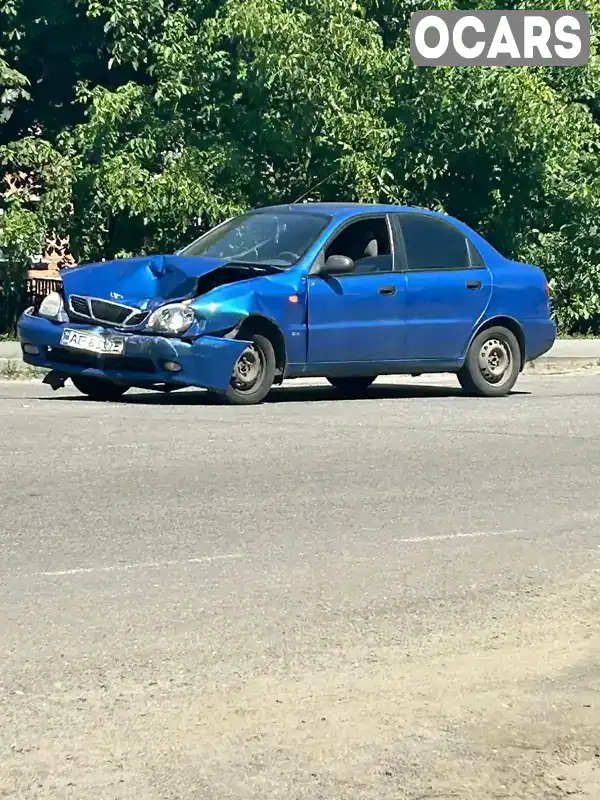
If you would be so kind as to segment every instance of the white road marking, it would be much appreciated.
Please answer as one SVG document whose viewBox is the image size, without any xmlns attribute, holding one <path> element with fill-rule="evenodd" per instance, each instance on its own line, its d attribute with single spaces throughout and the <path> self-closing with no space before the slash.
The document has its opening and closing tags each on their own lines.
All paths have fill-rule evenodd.
<svg viewBox="0 0 600 800">
<path fill-rule="evenodd" d="M 459 533 L 420 537 L 402 538 L 397 538 L 392 541 L 399 543 L 414 543 L 465 538 L 491 537 L 496 536 L 506 536 L 525 533 L 527 531 L 517 529 L 512 530 L 496 531 L 481 531 L 469 533 Z"/>
<path fill-rule="evenodd" d="M 126 564 L 117 564 L 101 567 L 84 567 L 52 571 L 42 571 L 28 574 L 22 577 L 59 577 L 98 573 L 106 573 L 118 571 L 126 571 L 138 569 L 161 568 L 172 566 L 182 566 L 188 564 L 197 564 L 221 560 L 237 559 L 247 557 L 246 553 L 233 553 L 210 556 L 205 556 L 180 560 L 169 560 L 149 562 L 137 562 Z M 481 531 L 466 533 L 458 533 L 429 536 L 401 538 L 395 538 L 391 541 L 401 544 L 406 543 L 419 543 L 468 538 L 507 536 L 526 533 L 526 530 L 516 529 L 499 531 Z"/>
<path fill-rule="evenodd" d="M 179 560 L 170 560 L 151 562 L 136 562 L 128 564 L 117 564 L 104 567 L 84 567 L 65 570 L 36 572 L 28 575 L 27 577 L 53 577 L 105 572 L 122 571 L 137 569 L 154 568 L 159 568 L 176 565 L 196 564 L 221 560 L 240 558 L 244 557 L 244 554 L 225 554 L 221 555 L 208 556 Z"/>
</svg>

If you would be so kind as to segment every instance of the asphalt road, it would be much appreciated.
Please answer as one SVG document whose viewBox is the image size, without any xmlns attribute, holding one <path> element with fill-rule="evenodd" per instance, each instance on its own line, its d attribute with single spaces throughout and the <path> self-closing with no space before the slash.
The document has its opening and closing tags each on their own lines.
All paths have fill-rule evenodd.
<svg viewBox="0 0 600 800">
<path fill-rule="evenodd" d="M 55 394 L 36 383 L 0 383 L 0 796 L 12 798 L 260 800 L 399 800 L 600 797 L 600 422 L 600 375 L 522 378 L 511 398 L 482 401 L 461 396 L 452 380 L 377 382 L 365 400 L 337 400 L 329 388 L 284 387 L 259 408 L 229 408 L 209 403 L 201 391 L 162 396 L 139 392 L 121 404 L 93 404 L 69 389 Z"/>
</svg>

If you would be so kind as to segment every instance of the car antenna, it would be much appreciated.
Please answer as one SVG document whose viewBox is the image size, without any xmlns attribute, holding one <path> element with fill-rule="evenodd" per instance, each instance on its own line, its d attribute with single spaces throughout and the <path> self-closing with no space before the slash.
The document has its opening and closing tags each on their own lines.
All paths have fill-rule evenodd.
<svg viewBox="0 0 600 800">
<path fill-rule="evenodd" d="M 311 186 L 305 193 L 292 202 L 292 205 L 298 203 L 302 200 L 309 194 L 328 180 L 340 171 L 341 167 L 342 166 L 338 166 L 337 169 L 327 176 L 322 180 L 315 185 Z"/>
</svg>

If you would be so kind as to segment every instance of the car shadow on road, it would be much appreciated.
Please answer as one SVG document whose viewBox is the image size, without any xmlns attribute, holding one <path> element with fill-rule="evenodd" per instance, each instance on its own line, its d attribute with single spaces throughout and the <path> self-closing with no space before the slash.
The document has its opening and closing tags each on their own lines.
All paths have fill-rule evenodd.
<svg viewBox="0 0 600 800">
<path fill-rule="evenodd" d="M 333 387 L 325 386 L 293 386 L 277 387 L 271 390 L 264 402 L 266 404 L 290 403 L 325 402 L 339 401 L 344 402 L 369 401 L 387 399 L 448 398 L 468 398 L 460 388 L 432 385 L 379 384 L 369 388 L 365 393 L 355 397 L 348 397 L 341 394 Z M 152 391 L 132 391 L 124 396 L 120 403 L 147 405 L 198 406 L 222 405 L 220 398 L 214 394 L 203 390 L 190 390 L 167 393 Z M 82 395 L 63 396 L 57 395 L 46 399 L 53 400 L 84 402 L 94 402 Z M 510 395 L 529 395 L 527 391 L 513 391 Z"/>
</svg>

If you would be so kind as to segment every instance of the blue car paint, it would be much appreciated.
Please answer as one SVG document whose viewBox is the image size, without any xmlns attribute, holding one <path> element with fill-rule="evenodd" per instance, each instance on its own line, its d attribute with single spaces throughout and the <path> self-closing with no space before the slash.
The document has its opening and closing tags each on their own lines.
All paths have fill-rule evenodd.
<svg viewBox="0 0 600 800">
<path fill-rule="evenodd" d="M 24 354 L 24 360 L 32 365 L 56 369 L 68 375 L 86 374 L 139 386 L 164 383 L 174 386 L 197 386 L 222 391 L 228 387 L 232 369 L 246 343 L 230 336 L 250 316 L 268 321 L 280 331 L 285 345 L 285 366 L 280 378 L 306 375 L 379 374 L 456 371 L 463 364 L 471 339 L 492 319 L 513 320 L 521 329 L 528 361 L 550 350 L 557 333 L 549 314 L 545 277 L 540 268 L 507 260 L 482 237 L 459 220 L 429 210 L 380 205 L 306 203 L 293 206 L 293 212 L 317 210 L 330 216 L 329 223 L 294 267 L 275 274 L 262 274 L 218 287 L 199 297 L 194 297 L 198 279 L 226 266 L 225 259 L 164 255 L 117 260 L 65 270 L 62 275 L 65 297 L 75 294 L 97 297 L 151 310 L 165 303 L 187 299 L 203 322 L 202 335 L 174 339 L 143 333 L 143 328 L 129 333 L 113 327 L 112 331 L 126 336 L 126 357 L 151 359 L 155 370 L 147 373 L 115 369 L 109 356 L 92 367 L 54 362 L 51 348 L 58 348 L 63 325 L 26 313 L 19 322 L 20 342 L 40 345 L 40 356 Z M 310 275 L 311 266 L 328 238 L 346 221 L 368 214 L 400 214 L 408 212 L 440 217 L 460 229 L 477 248 L 486 265 L 480 270 L 428 272 L 401 272 L 319 278 Z M 482 279 L 484 292 L 462 292 L 467 276 Z M 181 373 L 167 373 L 161 363 L 171 358 L 183 364 Z M 397 291 L 392 296 L 381 296 L 378 289 L 392 284 Z M 67 327 L 91 330 L 99 326 L 69 323 Z M 281 206 L 266 210 L 281 211 L 291 208 Z"/>
<path fill-rule="evenodd" d="M 195 289 L 197 278 L 223 265 L 225 260 L 204 258 L 200 265 L 197 259 L 179 256 L 159 255 L 116 260 L 81 266 L 69 269 L 65 276 L 69 294 L 90 295 L 102 297 L 127 304 L 132 303 L 144 308 L 155 306 L 170 300 L 176 300 L 192 295 Z"/>
<path fill-rule="evenodd" d="M 308 365 L 346 363 L 350 352 L 354 363 L 394 363 L 398 361 L 398 354 L 405 353 L 406 341 L 406 277 L 402 272 L 364 275 L 332 276 L 325 279 L 318 277 L 308 277 Z M 396 292 L 388 295 L 379 292 L 388 288 Z"/>
<path fill-rule="evenodd" d="M 267 320 L 280 329 L 284 337 L 286 353 L 289 361 L 305 361 L 307 344 L 306 329 L 306 282 L 300 269 L 294 268 L 274 275 L 264 275 L 244 281 L 223 285 L 196 299 L 191 305 L 198 315 L 206 319 L 205 333 L 209 333 L 231 329 L 252 315 Z M 298 297 L 298 302 L 291 302 L 289 297 Z"/>
<path fill-rule="evenodd" d="M 202 375 L 202 386 L 208 389 L 221 390 L 228 385 L 235 363 L 247 345 L 245 341 L 203 336 L 191 342 L 157 336 L 127 335 L 126 358 L 120 359 L 120 363 L 142 359 L 152 362 L 154 369 L 147 371 L 129 370 L 122 366 L 114 368 L 115 356 L 108 356 L 103 359 L 89 357 L 84 365 L 67 364 L 55 355 L 62 352 L 60 337 L 63 327 L 26 312 L 19 321 L 18 331 L 21 341 L 35 343 L 42 352 L 39 356 L 24 354 L 24 359 L 33 366 L 51 368 L 69 375 L 79 375 L 102 378 L 108 377 L 116 383 L 143 387 L 163 383 L 181 387 L 190 385 L 190 376 Z M 163 368 L 164 361 L 176 361 L 184 367 L 180 373 L 169 372 Z M 99 327 L 68 323 L 69 329 L 86 330 L 105 330 Z M 93 359 L 98 365 L 88 366 Z M 113 333 L 122 333 L 114 329 Z"/>
<path fill-rule="evenodd" d="M 476 270 L 468 269 L 445 272 L 441 281 L 439 271 L 407 272 L 406 301 L 406 315 L 408 326 L 406 337 L 406 358 L 439 361 L 459 361 L 466 350 L 474 328 L 485 316 L 492 293 L 492 272 L 486 267 Z M 474 292 L 465 286 L 471 279 L 482 283 L 482 287 Z"/>
</svg>

